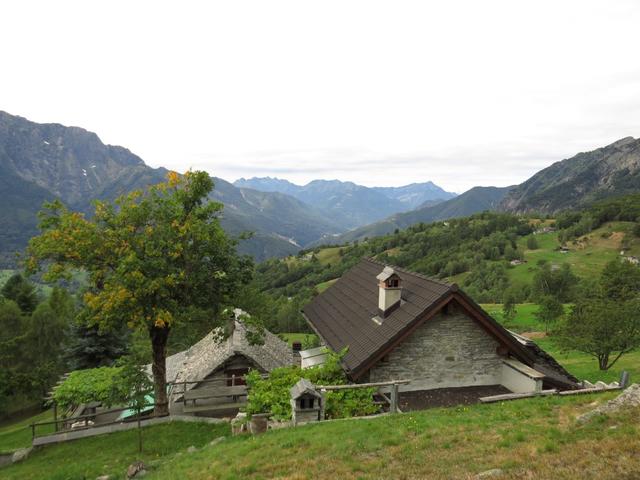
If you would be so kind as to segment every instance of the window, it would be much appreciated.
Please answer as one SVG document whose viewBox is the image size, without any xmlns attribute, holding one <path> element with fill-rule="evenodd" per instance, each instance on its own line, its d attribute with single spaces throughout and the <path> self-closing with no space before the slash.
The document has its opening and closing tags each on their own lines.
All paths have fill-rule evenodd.
<svg viewBox="0 0 640 480">
<path fill-rule="evenodd" d="M 300 399 L 300 408 L 303 409 L 312 409 L 314 405 L 314 399 L 312 398 L 304 398 L 304 397 Z"/>
<path fill-rule="evenodd" d="M 387 286 L 391 288 L 395 288 L 399 287 L 399 280 L 396 278 L 392 278 L 387 281 Z"/>
</svg>

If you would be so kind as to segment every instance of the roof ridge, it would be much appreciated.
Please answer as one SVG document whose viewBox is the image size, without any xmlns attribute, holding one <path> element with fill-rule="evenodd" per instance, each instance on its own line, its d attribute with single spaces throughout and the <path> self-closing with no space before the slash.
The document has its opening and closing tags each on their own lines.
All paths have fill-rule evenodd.
<svg viewBox="0 0 640 480">
<path fill-rule="evenodd" d="M 362 260 L 368 261 L 384 267 L 389 267 L 407 274 L 412 275 L 425 280 L 431 281 L 438 284 L 452 288 L 456 288 L 458 284 L 446 282 L 440 279 L 417 272 L 403 268 L 393 264 L 385 263 L 371 257 L 366 257 Z"/>
</svg>

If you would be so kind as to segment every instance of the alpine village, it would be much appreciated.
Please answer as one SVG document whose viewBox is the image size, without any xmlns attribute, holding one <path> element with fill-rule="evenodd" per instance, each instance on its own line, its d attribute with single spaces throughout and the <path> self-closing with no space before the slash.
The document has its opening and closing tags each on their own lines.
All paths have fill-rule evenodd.
<svg viewBox="0 0 640 480">
<path fill-rule="evenodd" d="M 16 115 L 18 102 L 7 102 L 12 113 L 0 111 L 0 479 L 395 479 L 640 479 L 640 140 L 610 121 L 605 134 L 597 133 L 598 117 L 580 135 L 610 141 L 590 140 L 587 151 L 571 150 L 573 143 L 551 145 L 532 170 L 525 162 L 542 152 L 540 144 L 508 144 L 531 154 L 517 153 L 498 168 L 513 171 L 487 187 L 481 169 L 495 172 L 500 158 L 487 139 L 487 151 L 450 164 L 447 156 L 418 160 L 402 157 L 351 159 L 349 150 L 327 153 L 322 162 L 301 149 L 294 163 L 271 164 L 279 155 L 261 152 L 271 160 L 239 167 L 240 156 L 213 163 L 162 164 L 100 139 L 109 119 L 92 122 L 97 133 L 71 124 L 68 115 L 53 123 L 50 114 Z M 182 136 L 192 119 L 151 109 Z M 187 99 L 201 87 L 197 81 L 180 87 Z M 153 133 L 155 143 L 171 145 L 174 139 Z M 316 172 L 303 182 L 294 172 Z M 121 109 L 114 123 L 130 121 Z M 440 141 L 423 131 L 425 144 Z M 345 155 L 333 164 L 330 155 Z"/>
</svg>

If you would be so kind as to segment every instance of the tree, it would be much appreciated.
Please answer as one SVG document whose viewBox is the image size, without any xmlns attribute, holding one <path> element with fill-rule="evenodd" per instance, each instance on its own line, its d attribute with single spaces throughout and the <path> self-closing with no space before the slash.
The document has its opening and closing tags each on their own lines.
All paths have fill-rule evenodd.
<svg viewBox="0 0 640 480">
<path fill-rule="evenodd" d="M 90 324 L 90 318 L 86 318 L 88 312 L 82 312 L 79 318 L 72 322 L 69 329 L 67 343 L 64 354 L 69 364 L 70 368 L 74 370 L 110 366 L 127 351 L 127 342 L 130 336 L 126 325 L 101 332 L 99 325 Z"/>
<path fill-rule="evenodd" d="M 628 263 L 614 260 L 606 266 L 597 284 L 592 284 L 582 292 L 566 321 L 561 326 L 559 339 L 563 348 L 577 350 L 593 356 L 597 359 L 600 370 L 608 370 L 625 354 L 640 347 L 640 272 L 638 268 Z"/>
<path fill-rule="evenodd" d="M 13 300 L 25 314 L 32 314 L 38 303 L 37 294 L 34 285 L 23 277 L 20 273 L 13 274 L 2 288 L 0 292 L 5 299 Z"/>
<path fill-rule="evenodd" d="M 205 201 L 214 185 L 206 172 L 189 172 L 182 176 L 170 171 L 167 182 L 121 196 L 115 202 L 95 201 L 95 214 L 89 220 L 79 213 L 70 211 L 59 201 L 46 204 L 40 215 L 42 233 L 30 241 L 27 253 L 27 266 L 31 272 L 46 264 L 44 279 L 49 281 L 68 277 L 72 269 L 87 271 L 90 288 L 84 295 L 87 322 L 103 330 L 113 330 L 123 326 L 146 331 L 149 337 L 153 354 L 152 367 L 157 415 L 168 415 L 168 401 L 166 389 L 166 347 L 171 328 L 185 321 L 186 312 L 192 307 L 219 309 L 240 285 L 250 280 L 252 264 L 248 257 L 238 257 L 235 251 L 235 242 L 229 239 L 220 226 L 217 218 L 222 207 L 220 203 Z"/>
<path fill-rule="evenodd" d="M 516 306 L 516 299 L 512 289 L 507 289 L 504 296 L 503 301 L 503 309 L 502 311 L 504 320 L 508 323 L 511 323 L 515 318 L 517 313 Z"/>
<path fill-rule="evenodd" d="M 534 275 L 532 285 L 532 296 L 540 303 L 545 296 L 554 296 L 559 302 L 564 303 L 572 301 L 575 295 L 575 289 L 579 279 L 573 273 L 568 264 L 564 264 L 559 268 L 554 270 L 548 263 L 542 263 Z"/>
<path fill-rule="evenodd" d="M 545 324 L 545 332 L 548 332 L 550 324 L 555 323 L 564 313 L 564 306 L 554 295 L 544 295 L 539 301 L 539 309 L 534 313 L 537 319 Z"/>
<path fill-rule="evenodd" d="M 538 243 L 535 237 L 535 236 L 532 235 L 527 238 L 527 248 L 530 250 L 535 250 L 539 248 Z"/>
</svg>

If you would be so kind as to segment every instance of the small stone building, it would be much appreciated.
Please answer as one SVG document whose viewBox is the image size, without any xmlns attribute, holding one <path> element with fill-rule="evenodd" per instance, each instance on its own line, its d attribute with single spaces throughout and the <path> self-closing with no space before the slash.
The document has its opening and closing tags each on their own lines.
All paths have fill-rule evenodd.
<svg viewBox="0 0 640 480">
<path fill-rule="evenodd" d="M 181 403 L 184 391 L 222 386 L 244 385 L 243 377 L 251 368 L 263 373 L 267 373 L 278 367 L 293 365 L 294 359 L 291 347 L 277 336 L 264 329 L 264 343 L 260 345 L 252 345 L 247 338 L 247 328 L 240 319 L 245 313 L 238 308 L 234 312 L 235 320 L 229 323 L 232 331 L 227 338 L 223 338 L 222 329 L 215 329 L 188 349 L 170 356 L 166 362 L 167 382 L 190 382 L 172 391 L 170 406 L 172 413 L 181 413 Z M 221 404 L 228 400 L 220 399 Z"/>
<path fill-rule="evenodd" d="M 507 391 L 523 393 L 550 388 L 573 389 L 578 387 L 578 381 L 535 344 L 506 330 L 454 284 L 450 284 L 399 268 L 388 266 L 371 259 L 364 259 L 335 283 L 305 306 L 303 312 L 308 322 L 326 345 L 335 351 L 347 350 L 342 362 L 347 375 L 356 383 L 409 379 L 412 383 L 401 387 L 401 391 L 419 391 L 441 389 L 478 388 L 486 394 L 487 387 L 496 387 L 496 393 Z"/>
<path fill-rule="evenodd" d="M 294 426 L 302 423 L 315 422 L 321 420 L 322 403 L 323 399 L 321 394 L 315 388 L 309 380 L 302 378 L 290 390 L 290 400 L 292 411 L 292 422 Z"/>
</svg>

